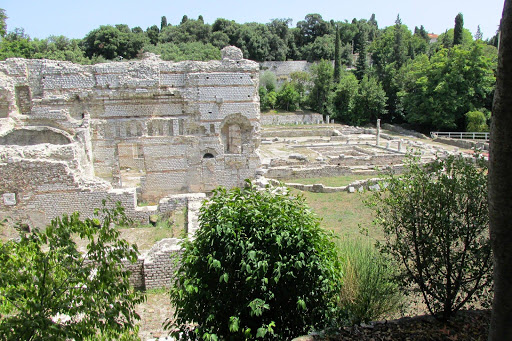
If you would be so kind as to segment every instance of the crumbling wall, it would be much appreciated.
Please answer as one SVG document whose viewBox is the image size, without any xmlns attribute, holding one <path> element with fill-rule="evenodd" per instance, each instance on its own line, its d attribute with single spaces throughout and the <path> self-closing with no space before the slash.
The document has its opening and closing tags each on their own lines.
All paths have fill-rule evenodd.
<svg viewBox="0 0 512 341">
<path fill-rule="evenodd" d="M 124 188 L 121 178 L 122 169 L 132 169 L 140 173 L 140 197 L 144 200 L 156 202 L 167 194 L 209 191 L 220 185 L 231 187 L 242 185 L 245 179 L 254 177 L 255 170 L 260 166 L 260 159 L 257 151 L 260 139 L 260 118 L 258 90 L 258 63 L 242 59 L 240 49 L 228 47 L 223 50 L 223 59 L 209 62 L 166 62 L 151 54 L 139 61 L 117 62 L 83 66 L 61 61 L 41 60 L 9 59 L 0 63 L 0 147 L 2 179 L 0 183 L 0 195 L 16 196 L 15 204 L 8 198 L 8 205 L 0 202 L 0 216 L 26 210 L 42 211 L 47 217 L 78 208 L 83 212 L 89 212 L 107 195 L 128 204 L 128 212 L 134 216 L 144 215 L 136 209 L 135 189 Z M 43 151 L 48 148 L 54 152 L 47 155 Z"/>
</svg>

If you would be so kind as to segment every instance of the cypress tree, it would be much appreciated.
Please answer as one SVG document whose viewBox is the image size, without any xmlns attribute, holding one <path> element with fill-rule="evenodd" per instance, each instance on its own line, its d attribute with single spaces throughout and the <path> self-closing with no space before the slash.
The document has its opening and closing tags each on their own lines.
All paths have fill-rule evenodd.
<svg viewBox="0 0 512 341">
<path fill-rule="evenodd" d="M 358 80 L 362 80 L 363 78 L 366 74 L 368 70 L 367 54 L 368 52 L 368 33 L 364 28 L 362 31 L 361 38 L 361 42 L 359 52 L 359 56 L 356 63 L 356 69 L 355 74 Z"/>
<path fill-rule="evenodd" d="M 339 83 L 341 75 L 341 46 L 340 31 L 338 27 L 337 26 L 336 31 L 335 50 L 334 71 L 334 83 L 337 84 Z"/>
<path fill-rule="evenodd" d="M 160 30 L 164 30 L 162 29 L 167 26 L 167 21 L 166 16 L 162 16 L 161 19 L 161 26 Z"/>
<path fill-rule="evenodd" d="M 455 19 L 454 36 L 453 43 L 454 47 L 456 45 L 462 44 L 463 38 L 463 17 L 462 13 L 458 13 Z"/>
<path fill-rule="evenodd" d="M 405 53 L 403 43 L 403 39 L 402 22 L 398 14 L 397 16 L 394 28 L 394 36 L 393 55 L 393 59 L 396 64 L 396 69 L 399 69 L 405 62 Z"/>
</svg>

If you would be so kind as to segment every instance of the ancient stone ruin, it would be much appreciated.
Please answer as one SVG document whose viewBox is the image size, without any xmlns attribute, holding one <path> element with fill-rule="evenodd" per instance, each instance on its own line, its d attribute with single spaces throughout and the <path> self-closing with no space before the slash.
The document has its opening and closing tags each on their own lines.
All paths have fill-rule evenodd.
<svg viewBox="0 0 512 341">
<path fill-rule="evenodd" d="M 140 61 L 116 62 L 86 66 L 51 60 L 30 60 L 15 58 L 0 62 L 0 218 L 8 216 L 42 226 L 57 216 L 77 210 L 90 217 L 93 209 L 101 206 L 102 200 L 121 201 L 130 216 L 143 219 L 149 215 L 147 209 L 137 207 L 137 200 L 156 204 L 162 198 L 172 194 L 207 192 L 220 185 L 230 188 L 241 185 L 246 178 L 252 178 L 260 164 L 258 149 L 260 138 L 260 118 L 258 90 L 258 64 L 242 58 L 242 52 L 233 46 L 223 49 L 223 60 L 204 62 L 166 62 L 149 53 Z"/>
</svg>

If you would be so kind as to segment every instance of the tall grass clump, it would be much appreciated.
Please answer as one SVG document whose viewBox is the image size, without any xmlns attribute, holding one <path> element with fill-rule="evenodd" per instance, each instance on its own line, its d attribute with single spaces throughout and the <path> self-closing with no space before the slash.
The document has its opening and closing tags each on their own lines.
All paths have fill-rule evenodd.
<svg viewBox="0 0 512 341">
<path fill-rule="evenodd" d="M 392 263 L 377 250 L 369 239 L 357 238 L 353 239 L 342 239 L 339 243 L 340 254 L 342 261 L 342 267 L 344 271 L 339 303 L 343 318 L 350 324 L 359 324 L 382 318 L 399 310 L 402 300 L 398 284 L 394 280 L 394 268 Z"/>
</svg>

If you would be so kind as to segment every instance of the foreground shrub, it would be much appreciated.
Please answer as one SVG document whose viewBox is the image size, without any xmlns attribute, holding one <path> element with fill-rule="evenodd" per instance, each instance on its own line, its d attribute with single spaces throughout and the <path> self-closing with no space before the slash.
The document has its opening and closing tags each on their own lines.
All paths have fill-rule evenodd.
<svg viewBox="0 0 512 341">
<path fill-rule="evenodd" d="M 490 299 L 488 292 L 492 279 L 492 263 L 488 227 L 487 181 L 486 162 L 478 156 L 468 160 L 459 155 L 436 160 L 429 165 L 421 166 L 416 158 L 410 157 L 405 174 L 398 176 L 389 176 L 387 191 L 375 193 L 372 201 L 376 210 L 376 223 L 382 227 L 385 234 L 385 241 L 380 245 L 382 251 L 388 254 L 401 264 L 401 276 L 405 284 L 420 292 L 428 309 L 436 318 L 447 320 L 456 312 L 467 304 L 477 300 L 484 303 Z"/>
<path fill-rule="evenodd" d="M 249 187 L 227 191 L 221 188 L 214 191 L 214 195 L 200 210 L 200 227 L 194 240 L 185 242 L 181 265 L 178 270 L 175 285 L 171 291 L 171 300 L 176 309 L 174 335 L 192 339 L 215 340 L 274 339 L 285 340 L 308 332 L 313 328 L 321 328 L 332 317 L 336 307 L 335 295 L 339 293 L 340 267 L 335 246 L 324 230 L 319 227 L 319 221 L 304 203 L 304 199 L 273 190 L 257 191 L 249 182 Z"/>
<path fill-rule="evenodd" d="M 342 260 L 343 276 L 342 287 L 340 293 L 340 306 L 346 320 L 351 324 L 367 323 L 381 318 L 388 314 L 396 312 L 400 307 L 402 301 L 398 284 L 394 281 L 395 269 L 391 263 L 381 254 L 369 240 L 355 239 L 345 240 L 340 242 L 340 255 Z"/>
<path fill-rule="evenodd" d="M 21 231 L 19 240 L 0 244 L 0 340 L 59 340 L 95 338 L 99 333 L 107 335 L 113 339 L 120 335 L 131 335 L 130 331 L 136 330 L 135 322 L 139 319 L 134 307 L 145 298 L 131 288 L 129 282 L 129 273 L 124 268 L 122 260 L 137 261 L 137 247 L 119 238 L 119 232 L 110 225 L 124 219 L 123 208 L 118 205 L 115 209 L 104 209 L 97 212 L 102 217 L 103 223 L 98 219 L 88 219 L 81 220 L 78 213 L 54 219 L 44 231 L 25 232 Z M 77 246 L 71 237 L 75 235 L 88 240 L 87 250 L 85 256 L 77 250 Z"/>
</svg>

